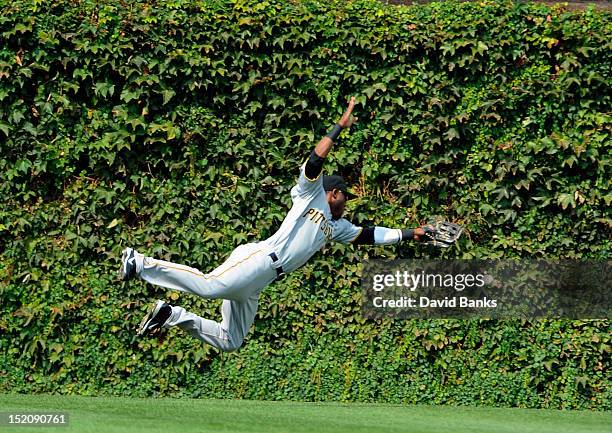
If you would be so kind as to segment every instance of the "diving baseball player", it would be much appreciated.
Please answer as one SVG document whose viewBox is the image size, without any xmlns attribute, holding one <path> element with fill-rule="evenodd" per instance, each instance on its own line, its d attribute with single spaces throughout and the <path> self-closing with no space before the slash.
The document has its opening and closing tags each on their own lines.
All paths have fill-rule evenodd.
<svg viewBox="0 0 612 433">
<path fill-rule="evenodd" d="M 291 190 L 292 206 L 277 232 L 268 239 L 238 246 L 220 266 L 206 274 L 195 268 L 147 257 L 131 248 L 126 248 L 123 252 L 119 274 L 121 279 L 128 280 L 137 276 L 149 283 L 180 291 L 191 293 L 207 299 L 223 299 L 220 322 L 201 317 L 178 306 L 173 306 L 160 300 L 154 304 L 139 326 L 138 335 L 144 335 L 161 327 L 168 328 L 178 326 L 193 336 L 223 351 L 232 351 L 240 347 L 254 320 L 261 291 L 268 285 L 300 267 L 329 241 L 358 244 L 391 244 L 407 240 L 425 241 L 435 239 L 435 230 L 430 227 L 411 229 L 392 229 L 381 227 L 362 228 L 354 225 L 342 217 L 348 195 L 346 184 L 340 176 L 322 176 L 323 163 L 338 136 L 343 129 L 351 126 L 356 119 L 351 115 L 356 100 L 352 97 L 347 109 L 338 122 L 327 135 L 323 137 L 301 167 L 297 183 Z"/>
</svg>

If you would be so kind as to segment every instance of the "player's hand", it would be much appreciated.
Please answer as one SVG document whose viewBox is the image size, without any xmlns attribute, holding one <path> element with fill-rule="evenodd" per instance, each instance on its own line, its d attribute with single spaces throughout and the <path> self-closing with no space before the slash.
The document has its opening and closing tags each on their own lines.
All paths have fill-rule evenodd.
<svg viewBox="0 0 612 433">
<path fill-rule="evenodd" d="M 413 239 L 417 242 L 424 242 L 430 240 L 431 240 L 431 233 L 434 229 L 434 227 L 430 225 L 426 225 L 428 226 L 421 227 L 414 229 L 413 235 Z"/>
<path fill-rule="evenodd" d="M 338 122 L 338 123 L 341 127 L 345 129 L 348 128 L 357 121 L 357 118 L 353 117 L 352 114 L 353 109 L 355 104 L 355 98 L 354 96 L 350 98 L 350 100 L 347 109 Z"/>
</svg>

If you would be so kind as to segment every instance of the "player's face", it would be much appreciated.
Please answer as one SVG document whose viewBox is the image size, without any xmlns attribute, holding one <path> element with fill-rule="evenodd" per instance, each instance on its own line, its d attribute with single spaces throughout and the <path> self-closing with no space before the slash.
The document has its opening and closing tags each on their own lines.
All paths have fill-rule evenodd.
<svg viewBox="0 0 612 433">
<path fill-rule="evenodd" d="M 345 207 L 346 201 L 346 197 L 342 191 L 338 190 L 334 190 L 327 193 L 327 199 L 332 215 L 332 219 L 337 220 L 342 217 Z"/>
</svg>

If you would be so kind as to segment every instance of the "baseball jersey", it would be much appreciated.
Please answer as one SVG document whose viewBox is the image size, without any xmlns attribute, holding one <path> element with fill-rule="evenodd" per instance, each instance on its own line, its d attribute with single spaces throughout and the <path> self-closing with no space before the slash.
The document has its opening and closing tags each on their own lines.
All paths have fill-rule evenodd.
<svg viewBox="0 0 612 433">
<path fill-rule="evenodd" d="M 358 236 L 362 229 L 343 218 L 333 221 L 331 212 L 322 183 L 322 175 L 320 174 L 314 179 L 308 179 L 305 172 L 306 162 L 301 167 L 297 183 L 291 190 L 292 206 L 277 232 L 265 241 L 275 252 L 279 258 L 284 271 L 288 273 L 300 267 L 329 241 L 335 241 L 345 243 L 350 243 Z"/>
</svg>

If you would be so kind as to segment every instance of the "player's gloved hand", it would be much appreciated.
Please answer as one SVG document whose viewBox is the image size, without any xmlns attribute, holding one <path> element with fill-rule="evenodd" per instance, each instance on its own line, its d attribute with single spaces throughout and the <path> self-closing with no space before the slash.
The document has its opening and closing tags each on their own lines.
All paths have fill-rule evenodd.
<svg viewBox="0 0 612 433">
<path fill-rule="evenodd" d="M 414 229 L 413 237 L 415 241 L 420 242 L 429 242 L 434 240 L 435 229 L 432 225 L 428 225 L 418 228 Z"/>
<path fill-rule="evenodd" d="M 445 221 L 436 221 L 433 223 L 414 230 L 414 239 L 416 240 L 438 248 L 448 248 L 455 244 L 464 229 L 457 224 L 452 223 Z"/>
<path fill-rule="evenodd" d="M 354 108 L 355 102 L 355 98 L 353 95 L 350 99 L 347 109 L 342 116 L 338 122 L 338 125 L 344 129 L 348 128 L 357 121 L 357 118 L 352 116 L 352 112 Z"/>
</svg>

